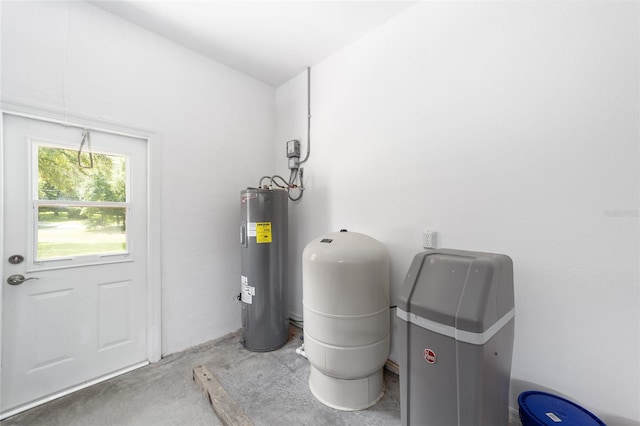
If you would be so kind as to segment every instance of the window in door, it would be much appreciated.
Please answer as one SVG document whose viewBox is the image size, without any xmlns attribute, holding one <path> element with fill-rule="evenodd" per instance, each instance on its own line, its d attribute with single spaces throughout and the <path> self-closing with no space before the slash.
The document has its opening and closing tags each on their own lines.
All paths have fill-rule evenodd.
<svg viewBox="0 0 640 426">
<path fill-rule="evenodd" d="M 33 193 L 34 223 L 34 258 L 36 263 L 60 260 L 80 260 L 89 261 L 108 256 L 129 254 L 129 247 L 127 232 L 127 214 L 129 210 L 128 183 L 128 162 L 126 156 L 99 152 L 83 153 L 64 147 L 38 142 L 33 143 L 34 166 Z"/>
</svg>

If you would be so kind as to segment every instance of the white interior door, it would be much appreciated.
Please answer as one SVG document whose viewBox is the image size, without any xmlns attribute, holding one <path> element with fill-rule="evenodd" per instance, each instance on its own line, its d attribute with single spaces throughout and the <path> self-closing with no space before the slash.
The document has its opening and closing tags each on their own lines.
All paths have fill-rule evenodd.
<svg viewBox="0 0 640 426">
<path fill-rule="evenodd" d="M 146 363 L 147 359 L 147 230 L 147 164 L 145 140 L 94 131 L 86 133 L 81 129 L 5 114 L 3 135 L 4 199 L 4 255 L 2 343 L 1 412 L 6 413 L 112 373 Z M 78 154 L 83 139 L 82 153 Z"/>
</svg>

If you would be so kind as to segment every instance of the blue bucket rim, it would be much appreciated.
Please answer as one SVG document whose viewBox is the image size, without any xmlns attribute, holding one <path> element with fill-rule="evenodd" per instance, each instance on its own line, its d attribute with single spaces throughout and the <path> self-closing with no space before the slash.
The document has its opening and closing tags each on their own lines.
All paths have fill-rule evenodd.
<svg viewBox="0 0 640 426">
<path fill-rule="evenodd" d="M 599 425 L 605 426 L 607 425 L 594 414 L 580 405 L 560 396 L 546 392 L 542 391 L 531 390 L 522 392 L 518 397 L 518 403 L 520 410 L 522 410 L 530 417 L 535 419 L 537 418 L 534 414 L 529 408 L 525 400 L 528 396 L 533 395 L 540 395 L 549 397 L 558 400 L 562 401 L 573 406 L 586 414 L 594 420 Z"/>
</svg>

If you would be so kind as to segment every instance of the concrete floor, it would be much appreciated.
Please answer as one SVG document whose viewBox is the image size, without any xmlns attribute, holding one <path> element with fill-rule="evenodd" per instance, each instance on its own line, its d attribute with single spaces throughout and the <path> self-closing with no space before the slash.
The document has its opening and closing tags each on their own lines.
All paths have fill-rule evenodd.
<svg viewBox="0 0 640 426">
<path fill-rule="evenodd" d="M 386 392 L 382 400 L 367 410 L 348 412 L 337 411 L 323 405 L 312 396 L 308 388 L 309 362 L 295 353 L 295 349 L 300 346 L 300 330 L 292 326 L 292 332 L 288 343 L 282 348 L 273 352 L 259 353 L 246 351 L 239 342 L 240 332 L 233 333 L 216 340 L 167 357 L 157 363 L 107 381 L 35 408 L 0 422 L 1 426 L 20 425 L 75 426 L 102 425 L 221 425 L 207 399 L 192 379 L 192 369 L 200 364 L 207 367 L 255 425 L 400 425 L 398 376 L 385 371 Z"/>
</svg>

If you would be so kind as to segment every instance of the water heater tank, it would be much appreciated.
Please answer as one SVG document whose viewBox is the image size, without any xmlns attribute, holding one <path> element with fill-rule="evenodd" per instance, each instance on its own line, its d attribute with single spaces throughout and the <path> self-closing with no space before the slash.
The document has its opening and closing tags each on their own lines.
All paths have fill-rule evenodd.
<svg viewBox="0 0 640 426">
<path fill-rule="evenodd" d="M 386 248 L 378 241 L 366 235 L 345 230 L 315 239 L 307 245 L 303 253 L 303 299 L 305 352 L 311 364 L 309 384 L 312 394 L 322 403 L 333 408 L 344 410 L 358 410 L 373 406 L 384 394 L 383 367 L 389 355 L 389 258 Z"/>
<path fill-rule="evenodd" d="M 275 189 L 249 188 L 241 192 L 241 225 L 240 232 L 241 254 L 241 278 L 240 282 L 241 296 L 242 344 L 249 350 L 262 352 L 276 349 L 287 343 L 289 325 L 287 299 L 285 291 L 286 283 L 288 240 L 288 199 L 286 190 Z"/>
</svg>

